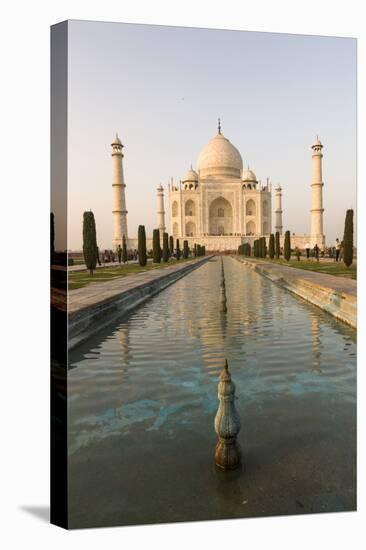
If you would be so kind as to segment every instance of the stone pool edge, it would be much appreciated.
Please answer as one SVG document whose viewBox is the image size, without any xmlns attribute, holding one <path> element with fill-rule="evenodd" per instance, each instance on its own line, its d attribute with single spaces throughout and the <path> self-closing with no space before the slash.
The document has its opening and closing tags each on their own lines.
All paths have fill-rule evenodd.
<svg viewBox="0 0 366 550">
<path fill-rule="evenodd" d="M 272 266 L 267 263 L 254 262 L 248 259 L 232 256 L 238 261 L 248 266 L 256 272 L 270 280 L 282 288 L 291 292 L 325 311 L 334 317 L 357 330 L 357 298 L 345 292 L 340 292 L 331 287 L 325 286 L 303 278 L 300 273 L 293 273 L 292 271 L 302 271 L 299 269 L 282 266 Z M 277 267 L 284 267 L 288 270 L 291 269 L 291 273 L 286 273 L 283 268 L 279 274 Z"/>
<path fill-rule="evenodd" d="M 93 304 L 81 308 L 76 311 L 68 312 L 68 351 L 73 349 L 101 330 L 109 325 L 119 318 L 127 314 L 166 288 L 205 263 L 214 257 L 214 255 L 209 255 L 199 260 L 182 265 L 181 268 L 167 273 L 162 272 L 160 276 L 142 283 L 137 282 L 136 286 L 114 295 L 109 298 L 94 302 Z"/>
</svg>

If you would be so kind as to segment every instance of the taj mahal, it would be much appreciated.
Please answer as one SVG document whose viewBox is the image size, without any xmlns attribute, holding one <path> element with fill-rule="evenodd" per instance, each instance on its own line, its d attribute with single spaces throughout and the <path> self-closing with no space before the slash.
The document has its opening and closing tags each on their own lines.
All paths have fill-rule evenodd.
<svg viewBox="0 0 366 550">
<path fill-rule="evenodd" d="M 282 204 L 282 188 L 279 183 L 273 187 L 268 178 L 264 184 L 259 180 L 249 166 L 244 170 L 242 157 L 239 151 L 222 133 L 219 118 L 217 133 L 203 148 L 198 157 L 196 170 L 191 166 L 184 178 L 175 183 L 172 178 L 167 187 L 170 231 L 174 239 L 187 240 L 190 247 L 197 243 L 205 246 L 208 251 L 235 251 L 241 243 L 247 242 L 251 244 L 260 237 L 268 238 L 271 233 L 278 232 L 283 241 Z M 304 248 L 306 242 L 324 249 L 323 217 L 322 144 L 318 138 L 312 146 L 311 206 L 309 220 L 309 235 L 291 235 L 292 246 Z M 122 144 L 117 134 L 112 144 L 112 175 L 114 234 L 113 245 L 114 249 L 121 243 L 124 235 L 128 241 L 128 247 L 137 248 L 137 240 L 127 236 L 127 213 L 125 193 L 125 185 L 122 162 Z M 157 188 L 157 227 L 162 235 L 166 230 L 164 195 L 164 187 L 160 184 Z M 272 219 L 272 193 L 274 197 L 274 225 Z"/>
</svg>

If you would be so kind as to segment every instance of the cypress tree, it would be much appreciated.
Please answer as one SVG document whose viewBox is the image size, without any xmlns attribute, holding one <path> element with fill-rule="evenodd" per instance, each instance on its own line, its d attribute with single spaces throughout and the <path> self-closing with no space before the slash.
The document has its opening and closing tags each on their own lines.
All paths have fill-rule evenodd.
<svg viewBox="0 0 366 550">
<path fill-rule="evenodd" d="M 156 263 L 160 263 L 161 259 L 160 238 L 160 233 L 159 229 L 154 229 L 153 232 L 153 262 Z"/>
<path fill-rule="evenodd" d="M 94 216 L 93 212 L 89 211 L 90 212 L 84 212 L 83 217 L 83 252 L 85 263 L 91 275 L 93 275 L 93 271 L 95 270 L 97 262 L 97 250 L 96 229 Z"/>
<path fill-rule="evenodd" d="M 276 259 L 279 259 L 280 253 L 280 235 L 278 231 L 275 234 L 275 255 Z"/>
<path fill-rule="evenodd" d="M 139 225 L 138 230 L 138 255 L 139 265 L 144 267 L 147 263 L 146 242 L 146 237 L 145 226 L 143 225 Z"/>
<path fill-rule="evenodd" d="M 127 252 L 126 239 L 125 235 L 123 235 L 122 242 L 122 262 L 125 263 L 127 262 L 128 258 Z"/>
<path fill-rule="evenodd" d="M 176 241 L 176 259 L 180 261 L 181 253 L 180 247 L 179 240 L 178 238 Z"/>
<path fill-rule="evenodd" d="M 247 243 L 247 255 L 250 256 L 251 256 L 251 247 L 250 243 Z"/>
<path fill-rule="evenodd" d="M 183 245 L 183 258 L 186 259 L 188 258 L 189 250 L 188 245 L 188 241 L 186 240 L 184 240 Z"/>
<path fill-rule="evenodd" d="M 255 258 L 256 257 L 258 256 L 258 241 L 256 238 L 254 241 L 254 250 L 253 254 Z"/>
<path fill-rule="evenodd" d="M 265 257 L 264 256 L 263 239 L 261 236 L 259 239 L 258 249 L 259 248 L 258 252 L 258 256 L 261 258 Z"/>
<path fill-rule="evenodd" d="M 197 245 L 195 242 L 193 250 L 194 257 L 198 256 L 197 255 Z"/>
<path fill-rule="evenodd" d="M 343 242 L 343 259 L 344 263 L 348 268 L 353 262 L 353 209 L 348 209 L 346 212 L 345 224 Z"/>
<path fill-rule="evenodd" d="M 284 258 L 287 260 L 285 261 L 289 261 L 291 257 L 291 246 L 290 235 L 290 231 L 286 231 L 285 233 L 284 248 Z"/>
<path fill-rule="evenodd" d="M 172 234 L 169 238 L 169 247 L 170 255 L 172 256 L 174 253 L 174 240 Z"/>
<path fill-rule="evenodd" d="M 262 237 L 263 244 L 262 246 L 263 256 L 261 257 L 265 258 L 267 255 L 267 251 L 266 238 L 264 237 Z"/>
<path fill-rule="evenodd" d="M 164 262 L 168 262 L 170 254 L 169 253 L 169 240 L 168 233 L 164 232 L 163 235 L 163 246 L 162 257 Z"/>
<path fill-rule="evenodd" d="M 274 258 L 275 252 L 275 241 L 274 234 L 272 233 L 270 234 L 269 243 L 269 256 L 272 260 Z"/>
</svg>

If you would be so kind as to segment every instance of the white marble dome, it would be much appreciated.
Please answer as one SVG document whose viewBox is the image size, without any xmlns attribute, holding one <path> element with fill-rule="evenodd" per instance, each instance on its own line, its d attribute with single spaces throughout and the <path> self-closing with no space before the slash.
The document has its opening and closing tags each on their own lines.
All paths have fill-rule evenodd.
<svg viewBox="0 0 366 550">
<path fill-rule="evenodd" d="M 200 177 L 202 178 L 209 177 L 235 177 L 240 178 L 243 166 L 242 158 L 239 152 L 232 143 L 219 132 L 203 149 L 199 155 L 197 164 Z"/>
<path fill-rule="evenodd" d="M 242 179 L 245 182 L 249 182 L 256 183 L 257 181 L 256 177 L 253 171 L 248 168 L 247 170 L 243 172 Z"/>
<path fill-rule="evenodd" d="M 183 183 L 188 182 L 198 182 L 198 174 L 191 167 L 186 174 L 183 180 L 182 179 Z"/>
</svg>

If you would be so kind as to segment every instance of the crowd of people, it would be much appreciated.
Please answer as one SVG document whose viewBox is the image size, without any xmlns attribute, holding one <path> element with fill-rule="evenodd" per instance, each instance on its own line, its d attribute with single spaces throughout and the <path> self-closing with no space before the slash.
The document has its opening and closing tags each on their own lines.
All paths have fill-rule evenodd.
<svg viewBox="0 0 366 550">
<path fill-rule="evenodd" d="M 101 255 L 99 265 L 108 263 L 112 263 L 116 262 L 121 263 L 122 261 L 122 248 L 119 246 L 116 251 L 110 250 L 104 250 Z M 138 252 L 136 249 L 127 250 L 127 261 L 136 261 L 138 258 Z"/>
<path fill-rule="evenodd" d="M 322 251 L 316 243 L 312 250 L 309 242 L 307 242 L 305 246 L 306 256 L 308 260 L 312 255 L 318 262 L 320 257 L 327 257 L 337 262 L 342 261 L 343 257 L 343 241 L 340 241 L 339 238 L 336 238 L 334 246 L 325 247 Z"/>
</svg>

